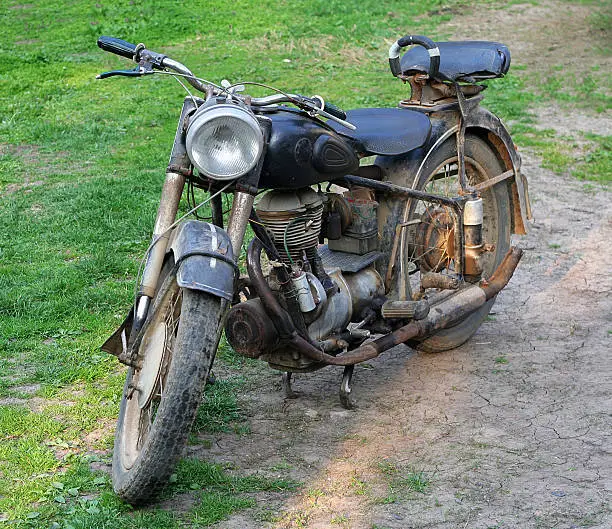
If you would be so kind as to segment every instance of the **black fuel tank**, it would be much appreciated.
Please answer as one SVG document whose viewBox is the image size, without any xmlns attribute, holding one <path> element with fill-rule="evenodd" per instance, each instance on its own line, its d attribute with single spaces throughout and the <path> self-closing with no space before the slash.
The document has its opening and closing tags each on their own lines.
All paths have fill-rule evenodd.
<svg viewBox="0 0 612 529">
<path fill-rule="evenodd" d="M 274 112 L 266 112 L 265 115 L 272 120 L 271 136 L 259 183 L 259 188 L 295 189 L 330 180 L 349 174 L 358 168 L 359 160 L 354 150 L 348 142 L 332 130 L 325 127 L 304 113 L 286 109 L 280 109 Z"/>
</svg>

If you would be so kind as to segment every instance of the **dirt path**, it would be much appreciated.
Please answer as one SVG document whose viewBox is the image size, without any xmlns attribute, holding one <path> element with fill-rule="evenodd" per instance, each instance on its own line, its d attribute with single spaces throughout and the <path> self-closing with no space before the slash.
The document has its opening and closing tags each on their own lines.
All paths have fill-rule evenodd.
<svg viewBox="0 0 612 529">
<path fill-rule="evenodd" d="M 341 408 L 336 397 L 341 371 L 329 369 L 298 377 L 294 388 L 302 394 L 297 400 L 283 400 L 277 373 L 269 372 L 258 377 L 242 397 L 252 434 L 240 437 L 226 433 L 210 438 L 213 448 L 191 447 L 194 456 L 232 463 L 242 471 L 297 478 L 306 484 L 297 496 L 270 493 L 258 496 L 258 507 L 217 525 L 221 528 L 300 527 L 313 528 L 552 528 L 611 527 L 610 494 L 612 487 L 612 463 L 610 433 L 612 401 L 612 369 L 610 360 L 612 321 L 610 246 L 612 239 L 612 202 L 610 193 L 542 169 L 534 156 L 524 152 L 524 171 L 529 177 L 535 220 L 528 235 L 519 241 L 527 253 L 508 288 L 501 293 L 489 319 L 469 343 L 451 352 L 434 355 L 418 354 L 403 346 L 356 370 L 355 391 L 360 408 L 350 412 Z M 455 17 L 448 30 L 462 37 L 455 28 L 472 27 L 472 35 L 522 43 L 513 48 L 517 62 L 536 68 L 535 50 L 561 30 L 565 35 L 582 30 L 588 7 L 546 3 L 535 6 L 513 6 L 506 11 Z M 430 483 L 423 493 L 412 491 L 422 471 Z M 596 132 L 610 130 L 610 118 L 600 116 L 595 122 Z M 545 53 L 558 53 L 559 35 Z M 272 512 L 284 512 L 281 520 L 270 521 Z M 581 57 L 574 55 L 567 60 L 574 65 Z M 581 126 L 592 121 L 581 116 Z M 574 116 L 563 115 L 568 124 Z"/>
<path fill-rule="evenodd" d="M 468 344 L 451 352 L 434 355 L 417 354 L 402 346 L 356 372 L 356 393 L 360 408 L 352 413 L 340 408 L 335 396 L 340 372 L 331 369 L 298 378 L 294 387 L 302 394 L 297 400 L 282 400 L 277 375 L 264 376 L 243 398 L 248 410 L 252 434 L 239 438 L 228 434 L 215 437 L 212 450 L 194 450 L 195 455 L 233 463 L 243 470 L 292 477 L 305 482 L 304 491 L 296 497 L 260 496 L 257 504 L 287 513 L 281 523 L 264 524 L 261 511 L 247 512 L 219 525 L 224 528 L 291 527 L 410 528 L 569 527 L 611 527 L 609 505 L 612 477 L 610 414 L 612 407 L 612 369 L 610 365 L 612 271 L 609 264 L 609 242 L 612 238 L 612 210 L 609 192 L 584 192 L 580 184 L 540 169 L 535 159 L 525 156 L 525 172 L 530 175 L 536 220 L 529 235 L 520 244 L 528 250 L 509 287 L 500 295 L 491 317 Z M 431 482 L 425 493 L 412 492 L 394 478 L 393 467 L 401 473 L 424 471 Z"/>
</svg>

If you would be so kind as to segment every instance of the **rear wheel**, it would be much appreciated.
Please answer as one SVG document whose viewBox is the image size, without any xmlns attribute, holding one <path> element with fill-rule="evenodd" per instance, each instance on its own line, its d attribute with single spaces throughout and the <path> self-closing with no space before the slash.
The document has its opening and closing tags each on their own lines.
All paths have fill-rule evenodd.
<svg viewBox="0 0 612 529">
<path fill-rule="evenodd" d="M 407 253 L 404 257 L 406 280 L 414 293 L 419 291 L 421 275 L 427 272 L 455 275 L 454 242 L 452 216 L 449 208 L 415 200 L 410 206 L 409 219 L 414 222 L 405 233 Z M 481 257 L 483 265 L 483 278 L 489 277 L 497 267 L 509 249 L 510 241 L 510 201 L 506 182 L 502 182 L 482 191 L 484 216 L 483 221 L 483 242 L 491 249 Z M 437 149 L 425 163 L 415 188 L 439 195 L 450 196 L 456 195 L 458 190 L 456 145 L 455 138 L 450 138 Z M 486 317 L 494 302 L 494 298 L 459 323 L 419 342 L 410 343 L 418 349 L 429 352 L 439 352 L 458 347 L 473 335 Z M 470 184 L 479 184 L 502 173 L 505 169 L 490 146 L 477 136 L 467 135 L 465 141 L 465 159 L 466 175 Z"/>
<path fill-rule="evenodd" d="M 165 278 L 154 299 L 144 326 L 136 341 L 141 367 L 129 369 L 121 402 L 113 456 L 113 484 L 115 492 L 127 502 L 136 505 L 151 502 L 166 484 L 178 461 L 185 445 L 200 402 L 207 375 L 219 342 L 226 302 L 203 292 L 181 288 L 177 285 L 175 272 L 171 270 Z"/>
</svg>

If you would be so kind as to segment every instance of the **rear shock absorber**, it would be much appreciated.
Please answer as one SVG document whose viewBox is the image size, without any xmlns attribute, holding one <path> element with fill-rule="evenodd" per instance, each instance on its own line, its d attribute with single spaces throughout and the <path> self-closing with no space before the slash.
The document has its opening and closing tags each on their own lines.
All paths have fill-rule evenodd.
<svg viewBox="0 0 612 529">
<path fill-rule="evenodd" d="M 481 278 L 482 272 L 482 265 L 480 257 L 483 252 L 482 228 L 483 220 L 483 202 L 481 198 L 477 198 L 466 201 L 463 214 L 465 259 L 465 274 L 468 281 L 472 282 L 477 281 Z"/>
</svg>

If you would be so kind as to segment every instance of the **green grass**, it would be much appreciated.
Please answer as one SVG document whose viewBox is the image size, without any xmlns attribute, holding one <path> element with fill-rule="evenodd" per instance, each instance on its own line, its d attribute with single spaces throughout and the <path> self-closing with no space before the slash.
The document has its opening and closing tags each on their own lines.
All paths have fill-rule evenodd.
<svg viewBox="0 0 612 529">
<path fill-rule="evenodd" d="M 378 471 L 382 474 L 386 481 L 388 486 L 388 495 L 377 500 L 376 503 L 393 503 L 402 497 L 412 492 L 425 493 L 431 484 L 431 477 L 429 473 L 409 467 L 405 467 L 388 460 L 383 460 L 377 464 Z"/>
<path fill-rule="evenodd" d="M 93 459 L 108 462 L 124 372 L 115 359 L 99 352 L 99 346 L 122 320 L 130 304 L 139 261 L 148 244 L 168 154 L 184 93 L 171 78 L 94 80 L 97 72 L 133 66 L 96 48 L 95 39 L 102 33 L 140 42 L 185 62 L 195 71 L 215 81 L 249 79 L 308 94 L 320 93 L 343 107 L 393 105 L 408 94 L 408 88 L 391 77 L 385 55 L 390 42 L 409 30 L 438 37 L 437 27 L 465 4 L 461 0 L 414 2 L 389 1 L 303 0 L 245 1 L 239 6 L 217 0 L 182 3 L 159 0 L 112 4 L 39 0 L 23 3 L 7 0 L 0 7 L 0 398 L 24 398 L 25 404 L 0 404 L 0 518 L 18 527 L 113 528 L 205 526 L 253 504 L 252 492 L 267 490 L 291 492 L 296 484 L 243 475 L 200 461 L 183 461 L 167 497 L 194 495 L 194 507 L 180 515 L 157 509 L 135 511 L 114 497 L 106 477 L 89 469 Z M 491 81 L 485 103 L 511 125 L 517 142 L 539 151 L 548 167 L 571 172 L 578 178 L 606 182 L 610 176 L 610 137 L 588 136 L 560 141 L 553 133 L 537 129 L 529 110 L 543 100 L 569 106 L 587 104 L 600 111 L 610 108 L 602 86 L 610 80 L 607 73 L 594 71 L 569 82 L 560 70 L 548 79 L 537 79 L 519 66 L 506 79 Z M 208 388 L 191 439 L 200 443 L 201 434 L 226 431 L 249 434 L 237 394 L 254 362 L 239 358 L 225 345 L 218 356 L 232 376 Z M 416 472 L 393 476 L 398 490 L 425 490 L 428 477 Z M 580 141 L 579 157 L 564 146 Z M 606 31 L 603 17 L 593 17 L 592 24 Z M 18 388 L 32 384 L 34 394 Z M 587 99 L 575 96 L 581 88 Z"/>
</svg>

